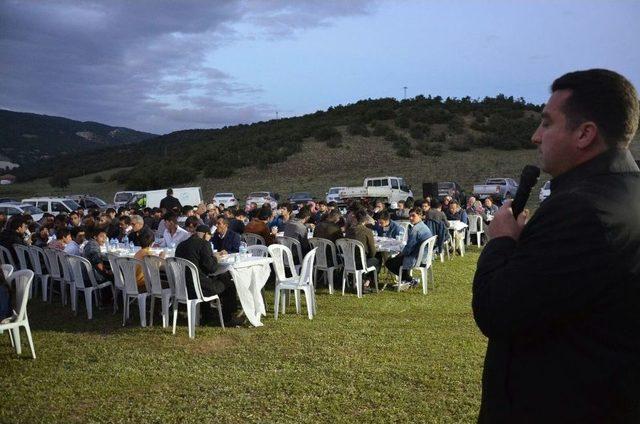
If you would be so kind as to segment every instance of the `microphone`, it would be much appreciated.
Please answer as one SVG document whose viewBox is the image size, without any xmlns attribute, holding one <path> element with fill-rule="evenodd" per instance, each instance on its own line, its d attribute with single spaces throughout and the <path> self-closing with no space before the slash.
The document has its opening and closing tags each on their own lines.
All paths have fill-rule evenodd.
<svg viewBox="0 0 640 424">
<path fill-rule="evenodd" d="M 511 205 L 514 217 L 517 219 L 518 215 L 523 211 L 527 201 L 530 196 L 532 188 L 537 182 L 540 174 L 540 170 L 538 167 L 531 165 L 526 165 L 523 169 L 515 197 Z"/>
</svg>

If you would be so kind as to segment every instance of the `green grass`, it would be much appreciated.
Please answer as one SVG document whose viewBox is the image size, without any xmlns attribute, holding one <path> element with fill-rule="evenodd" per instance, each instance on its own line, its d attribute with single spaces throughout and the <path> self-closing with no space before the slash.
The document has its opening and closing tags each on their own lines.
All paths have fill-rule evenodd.
<svg viewBox="0 0 640 424">
<path fill-rule="evenodd" d="M 7 335 L 0 337 L 0 399 L 0 422 L 24 423 L 53 422 L 218 422 L 222 423 L 413 422 L 446 423 L 475 422 L 479 406 L 482 364 L 486 341 L 474 325 L 471 309 L 471 283 L 479 251 L 472 247 L 465 257 L 434 264 L 437 287 L 424 296 L 419 288 L 400 293 L 388 291 L 358 299 L 353 295 L 330 294 L 324 289 L 318 290 L 318 315 L 311 321 L 289 309 L 287 315 L 275 321 L 272 314 L 273 291 L 267 291 L 269 313 L 263 328 L 237 328 L 197 327 L 196 340 L 188 340 L 185 318 L 180 320 L 176 336 L 158 326 L 143 329 L 133 324 L 121 328 L 121 315 L 113 316 L 109 310 L 98 311 L 91 323 L 82 312 L 75 318 L 67 307 L 32 300 L 28 307 L 38 359 L 32 361 L 25 352 L 19 359 L 11 349 Z"/>
</svg>

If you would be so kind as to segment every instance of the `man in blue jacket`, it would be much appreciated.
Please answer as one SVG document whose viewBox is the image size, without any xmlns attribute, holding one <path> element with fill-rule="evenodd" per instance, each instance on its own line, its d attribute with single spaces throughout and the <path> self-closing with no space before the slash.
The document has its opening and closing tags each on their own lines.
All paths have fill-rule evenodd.
<svg viewBox="0 0 640 424">
<path fill-rule="evenodd" d="M 403 235 L 404 229 L 401 225 L 394 221 L 390 220 L 390 215 L 388 211 L 385 210 L 381 212 L 380 211 L 377 222 L 374 228 L 378 236 L 382 237 L 395 238 L 399 235 Z"/>
<path fill-rule="evenodd" d="M 234 253 L 238 253 L 241 241 L 241 236 L 230 229 L 229 228 L 229 219 L 223 216 L 219 216 L 216 221 L 216 230 L 210 242 L 214 245 L 214 248 L 220 252 Z"/>
<path fill-rule="evenodd" d="M 412 287 L 417 285 L 417 280 L 411 278 L 410 271 L 416 264 L 421 244 L 433 235 L 422 219 L 422 209 L 418 207 L 413 207 L 409 213 L 409 220 L 412 226 L 409 230 L 407 242 L 401 253 L 387 261 L 386 266 L 389 271 L 398 276 L 400 267 L 403 266 L 403 273 L 402 278 L 403 282 L 408 282 Z"/>
</svg>

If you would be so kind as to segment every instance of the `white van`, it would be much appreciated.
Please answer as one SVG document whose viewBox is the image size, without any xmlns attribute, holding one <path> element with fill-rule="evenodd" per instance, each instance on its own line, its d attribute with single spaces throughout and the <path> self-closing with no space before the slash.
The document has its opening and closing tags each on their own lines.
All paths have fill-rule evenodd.
<svg viewBox="0 0 640 424">
<path fill-rule="evenodd" d="M 23 199 L 22 203 L 34 206 L 40 209 L 44 212 L 47 212 L 57 216 L 60 213 L 69 213 L 76 210 L 81 207 L 78 203 L 71 199 L 65 198 L 40 197 L 38 198 L 33 198 Z"/>
<path fill-rule="evenodd" d="M 141 207 L 149 207 L 151 208 L 160 207 L 160 201 L 165 198 L 167 189 L 163 189 L 161 190 L 157 190 L 138 192 L 126 203 L 129 205 L 137 205 Z M 184 188 L 173 188 L 173 197 L 179 200 L 182 205 L 189 205 L 196 206 L 203 202 L 202 192 L 200 187 L 188 187 Z"/>
</svg>

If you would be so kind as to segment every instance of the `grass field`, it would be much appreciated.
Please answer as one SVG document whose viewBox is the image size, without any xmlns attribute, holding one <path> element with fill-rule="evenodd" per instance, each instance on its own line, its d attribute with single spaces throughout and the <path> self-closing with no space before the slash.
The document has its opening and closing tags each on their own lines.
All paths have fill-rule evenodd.
<svg viewBox="0 0 640 424">
<path fill-rule="evenodd" d="M 474 325 L 471 309 L 471 283 L 479 250 L 471 247 L 464 258 L 434 264 L 437 287 L 424 296 L 418 288 L 402 293 L 387 291 L 357 299 L 355 295 L 329 295 L 325 289 L 318 290 L 318 315 L 312 320 L 291 312 L 275 321 L 270 313 L 263 328 L 236 328 L 198 327 L 195 340 L 188 339 L 185 319 L 180 320 L 176 336 L 160 327 L 142 328 L 133 324 L 121 328 L 121 316 L 113 316 L 109 310 L 99 311 L 90 323 L 82 313 L 75 318 L 67 307 L 32 300 L 28 308 L 38 358 L 16 357 L 5 334 L 0 339 L 0 423 L 62 422 L 66 423 L 113 422 L 327 423 L 360 422 L 388 423 L 395 422 L 455 423 L 474 422 L 479 408 L 481 371 L 486 341 Z M 272 313 L 273 290 L 267 290 L 268 308 Z"/>
</svg>

